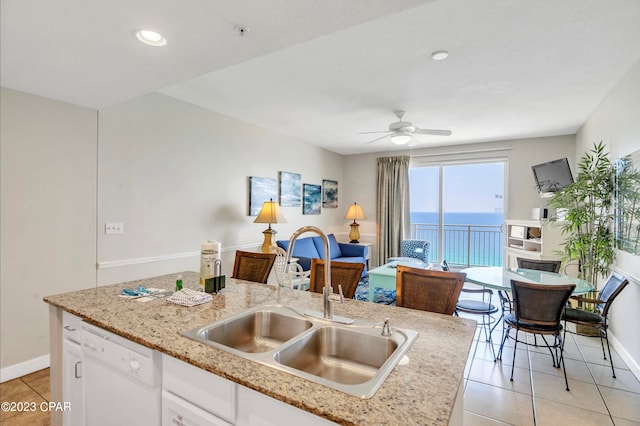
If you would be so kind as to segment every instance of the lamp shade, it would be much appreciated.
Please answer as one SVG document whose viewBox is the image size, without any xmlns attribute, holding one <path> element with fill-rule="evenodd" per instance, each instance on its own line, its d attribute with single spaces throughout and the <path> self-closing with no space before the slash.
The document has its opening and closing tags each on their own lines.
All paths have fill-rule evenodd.
<svg viewBox="0 0 640 426">
<path fill-rule="evenodd" d="M 265 201 L 261 210 L 258 215 L 254 221 L 254 223 L 287 223 L 287 221 L 281 212 L 279 204 L 271 199 L 269 201 Z"/>
<path fill-rule="evenodd" d="M 360 219 L 366 219 L 366 217 L 360 205 L 358 205 L 354 202 L 349 208 L 345 216 L 345 219 L 353 219 L 354 221 Z"/>
</svg>

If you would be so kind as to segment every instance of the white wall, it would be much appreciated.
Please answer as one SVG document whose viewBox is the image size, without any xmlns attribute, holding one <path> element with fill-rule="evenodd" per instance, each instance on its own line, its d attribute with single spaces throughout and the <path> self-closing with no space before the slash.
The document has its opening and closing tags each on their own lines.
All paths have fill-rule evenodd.
<svg viewBox="0 0 640 426">
<path fill-rule="evenodd" d="M 1 279 L 1 364 L 3 381 L 48 366 L 48 311 L 43 296 L 121 281 L 187 270 L 198 270 L 200 242 L 215 238 L 223 243 L 224 272 L 231 274 L 235 249 L 259 250 L 267 224 L 254 224 L 248 213 L 248 176 L 257 176 L 278 179 L 278 170 L 301 173 L 303 183 L 322 184 L 322 179 L 338 180 L 340 192 L 344 189 L 342 156 L 158 94 L 153 94 L 99 111 L 91 110 L 2 88 L 1 101 L 2 178 Z M 339 209 L 322 209 L 322 215 L 302 215 L 302 207 L 282 208 L 289 223 L 274 225 L 279 239 L 287 239 L 293 231 L 303 225 L 316 225 L 328 232 L 348 232 L 347 222 L 343 218 L 348 204 L 339 193 Z M 124 222 L 124 234 L 104 236 L 104 222 Z"/>
<path fill-rule="evenodd" d="M 505 217 L 511 219 L 529 219 L 533 207 L 544 207 L 546 201 L 539 197 L 531 169 L 532 165 L 565 157 L 569 159 L 572 171 L 576 173 L 576 167 L 573 161 L 575 150 L 575 135 L 513 140 L 444 147 L 423 148 L 391 153 L 387 152 L 362 155 L 353 155 L 345 158 L 345 188 L 344 193 L 348 199 L 360 203 L 368 219 L 359 221 L 364 241 L 375 242 L 376 228 L 376 182 L 377 158 L 398 155 L 410 155 L 412 167 L 420 164 L 463 161 L 482 159 L 507 159 L 507 191 L 505 195 Z"/>
<path fill-rule="evenodd" d="M 3 380 L 13 372 L 4 368 L 35 359 L 34 369 L 48 366 L 49 341 L 48 309 L 42 298 L 47 295 L 71 291 L 94 286 L 96 282 L 95 258 L 96 248 L 95 222 L 96 214 L 96 111 L 2 88 L 0 97 L 1 185 L 1 203 L 0 346 L 0 366 L 3 370 Z M 22 375 L 19 367 L 14 373 Z"/>
<path fill-rule="evenodd" d="M 640 62 L 638 62 L 594 112 L 577 134 L 576 159 L 580 158 L 585 152 L 590 150 L 595 142 L 602 141 L 607 144 L 611 159 L 615 160 L 640 149 Z M 617 343 L 616 347 L 636 374 L 640 378 L 640 336 L 637 325 L 640 324 L 640 311 L 638 307 L 640 303 L 640 257 L 621 251 L 617 251 L 614 269 L 630 278 L 631 283 L 618 298 L 613 306 L 611 314 L 611 331 Z"/>
<path fill-rule="evenodd" d="M 342 156 L 160 94 L 151 94 L 100 111 L 98 186 L 98 261 L 101 265 L 98 276 L 99 285 L 184 270 L 198 270 L 200 243 L 209 239 L 221 241 L 223 248 L 223 270 L 231 275 L 235 249 L 259 250 L 267 224 L 253 224 L 254 217 L 248 216 L 248 176 L 278 179 L 278 171 L 301 173 L 303 183 L 322 185 L 323 178 L 339 181 L 339 209 L 322 209 L 321 215 L 302 215 L 302 207 L 283 207 L 282 211 L 289 223 L 273 225 L 279 239 L 287 239 L 294 230 L 304 225 L 315 225 L 328 232 L 348 230 L 343 218 L 348 204 L 341 195 L 345 187 Z M 125 233 L 120 235 L 104 235 L 105 222 L 123 222 Z M 152 262 L 146 261 L 159 256 L 178 257 L 182 255 L 189 257 Z M 132 260 L 141 259 L 140 263 L 128 266 L 119 266 Z"/>
</svg>

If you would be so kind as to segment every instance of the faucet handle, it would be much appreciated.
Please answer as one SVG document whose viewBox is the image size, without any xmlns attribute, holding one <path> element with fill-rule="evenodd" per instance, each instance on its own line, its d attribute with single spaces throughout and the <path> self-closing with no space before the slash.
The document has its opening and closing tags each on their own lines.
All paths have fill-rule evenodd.
<svg viewBox="0 0 640 426">
<path fill-rule="evenodd" d="M 344 296 L 343 292 L 342 287 L 341 285 L 338 285 L 338 294 L 333 293 L 333 289 L 331 287 L 328 291 L 329 300 L 334 301 L 340 302 L 342 305 L 344 302 Z"/>
<path fill-rule="evenodd" d="M 383 323 L 382 330 L 381 334 L 384 336 L 389 336 L 392 334 L 391 331 L 390 325 L 389 318 L 385 318 L 384 322 Z"/>
</svg>

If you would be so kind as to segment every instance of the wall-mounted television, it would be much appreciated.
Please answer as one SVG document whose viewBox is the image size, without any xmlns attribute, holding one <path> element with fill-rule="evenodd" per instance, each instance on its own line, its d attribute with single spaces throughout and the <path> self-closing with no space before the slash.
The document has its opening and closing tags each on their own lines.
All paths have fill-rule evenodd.
<svg viewBox="0 0 640 426">
<path fill-rule="evenodd" d="M 532 169 L 538 190 L 541 197 L 547 197 L 552 195 L 559 190 L 574 182 L 573 178 L 567 158 L 560 159 L 532 166 Z"/>
</svg>

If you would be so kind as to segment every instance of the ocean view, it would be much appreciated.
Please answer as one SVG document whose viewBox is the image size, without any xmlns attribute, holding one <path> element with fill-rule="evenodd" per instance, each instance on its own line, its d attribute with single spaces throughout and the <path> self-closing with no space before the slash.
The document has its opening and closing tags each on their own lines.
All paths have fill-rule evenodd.
<svg viewBox="0 0 640 426">
<path fill-rule="evenodd" d="M 426 240 L 431 243 L 429 259 L 432 263 L 437 263 L 439 258 L 447 260 L 451 265 L 464 266 L 501 266 L 503 262 L 503 237 L 502 226 L 504 222 L 503 212 L 486 213 L 448 212 L 444 214 L 444 234 L 442 248 L 444 256 L 438 257 L 439 237 L 438 224 L 439 216 L 437 212 L 410 212 L 412 238 Z"/>
</svg>

